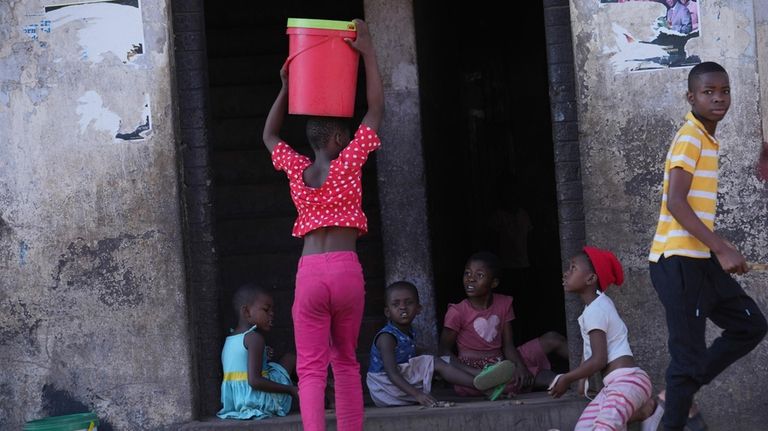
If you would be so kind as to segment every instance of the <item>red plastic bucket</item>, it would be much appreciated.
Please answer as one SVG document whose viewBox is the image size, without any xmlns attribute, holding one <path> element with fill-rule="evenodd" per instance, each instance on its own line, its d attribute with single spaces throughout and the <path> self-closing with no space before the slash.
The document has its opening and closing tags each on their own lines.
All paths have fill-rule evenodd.
<svg viewBox="0 0 768 431">
<path fill-rule="evenodd" d="M 289 88 L 288 106 L 289 114 L 343 117 L 353 117 L 359 53 L 345 42 L 344 38 L 356 39 L 356 30 L 354 22 L 289 18 L 286 32 L 289 36 L 289 56 L 286 62 L 288 66 Z"/>
</svg>

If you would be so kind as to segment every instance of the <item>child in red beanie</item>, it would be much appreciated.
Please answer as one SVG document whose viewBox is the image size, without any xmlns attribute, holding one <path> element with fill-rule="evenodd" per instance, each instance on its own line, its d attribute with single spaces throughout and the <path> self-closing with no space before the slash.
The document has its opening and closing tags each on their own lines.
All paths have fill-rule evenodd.
<svg viewBox="0 0 768 431">
<path fill-rule="evenodd" d="M 599 371 L 603 377 L 604 387 L 584 410 L 574 430 L 625 430 L 627 423 L 648 418 L 655 409 L 655 401 L 651 398 L 652 386 L 648 374 L 636 365 L 628 341 L 628 332 L 611 299 L 603 293 L 612 283 L 618 286 L 623 283 L 623 269 L 614 254 L 609 251 L 593 247 L 584 247 L 582 252 L 571 258 L 569 266 L 563 277 L 564 291 L 578 294 L 586 305 L 584 311 L 578 319 L 583 340 L 583 361 L 579 367 L 565 374 L 558 375 L 550 386 L 549 393 L 555 398 L 562 396 L 574 381 L 580 381 L 580 392 L 586 394 L 586 387 L 582 391 L 582 386 L 590 376 Z"/>
</svg>

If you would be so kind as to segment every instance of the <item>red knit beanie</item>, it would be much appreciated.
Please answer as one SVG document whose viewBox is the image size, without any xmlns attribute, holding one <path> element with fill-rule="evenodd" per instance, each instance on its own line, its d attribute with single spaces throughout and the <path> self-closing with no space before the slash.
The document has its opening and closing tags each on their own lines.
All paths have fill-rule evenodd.
<svg viewBox="0 0 768 431">
<path fill-rule="evenodd" d="M 586 253 L 594 268 L 597 276 L 600 290 L 605 291 L 611 283 L 620 286 L 623 282 L 623 269 L 620 263 L 613 253 L 607 250 L 600 249 L 595 247 L 586 246 L 582 249 Z"/>
</svg>

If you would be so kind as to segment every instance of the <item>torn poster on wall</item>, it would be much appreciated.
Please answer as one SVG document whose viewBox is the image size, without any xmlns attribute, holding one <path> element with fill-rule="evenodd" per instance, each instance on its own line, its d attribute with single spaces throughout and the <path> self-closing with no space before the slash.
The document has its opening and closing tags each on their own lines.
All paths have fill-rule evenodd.
<svg viewBox="0 0 768 431">
<path fill-rule="evenodd" d="M 80 134 L 85 133 L 89 127 L 106 132 L 113 136 L 115 140 L 142 140 L 148 138 L 151 132 L 151 111 L 149 94 L 144 94 L 144 104 L 140 112 L 134 112 L 130 117 L 133 121 L 128 124 L 124 124 L 120 116 L 106 106 L 100 94 L 90 89 L 79 98 L 76 112 L 79 116 Z M 125 107 L 124 103 L 119 107 Z"/>
<path fill-rule="evenodd" d="M 686 45 L 691 39 L 700 37 L 699 0 L 599 0 L 602 6 L 610 4 L 609 8 L 618 8 L 608 14 L 616 17 L 610 22 L 615 42 L 615 47 L 606 48 L 606 52 L 612 53 L 611 62 L 616 72 L 653 70 L 680 67 L 691 67 L 701 62 L 700 56 L 687 52 Z M 637 14 L 617 9 L 624 7 L 633 7 L 632 3 L 642 3 L 654 3 L 651 14 L 643 13 L 648 9 L 637 10 Z M 648 16 L 648 20 L 643 23 L 644 28 L 639 30 L 646 36 L 635 36 L 628 28 L 637 28 L 638 17 Z"/>
<path fill-rule="evenodd" d="M 54 37 L 57 30 L 71 23 L 76 23 L 77 35 L 77 42 L 81 49 L 80 56 L 81 60 L 94 63 L 98 63 L 104 60 L 110 53 L 120 59 L 124 64 L 129 64 L 135 61 L 137 57 L 145 53 L 145 46 L 140 4 L 139 0 L 101 0 L 97 1 L 73 3 L 45 6 L 45 21 L 49 21 L 53 29 Z"/>
</svg>

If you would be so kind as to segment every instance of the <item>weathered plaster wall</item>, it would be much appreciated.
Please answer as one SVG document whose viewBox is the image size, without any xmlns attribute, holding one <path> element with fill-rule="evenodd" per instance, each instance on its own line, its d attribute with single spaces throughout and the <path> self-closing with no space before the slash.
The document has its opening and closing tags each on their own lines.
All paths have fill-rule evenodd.
<svg viewBox="0 0 768 431">
<path fill-rule="evenodd" d="M 143 54 L 130 57 L 118 50 L 99 51 L 99 43 L 111 40 L 87 31 L 100 22 L 63 18 L 60 11 L 48 34 L 44 8 L 54 2 L 46 0 L 0 1 L 0 429 L 19 429 L 26 420 L 83 410 L 95 411 L 103 422 L 99 429 L 163 429 L 166 425 L 191 419 L 192 404 L 184 280 L 171 91 L 169 0 L 141 0 L 139 27 L 131 30 L 143 32 Z M 138 129 L 141 140 L 115 139 L 116 132 L 130 132 L 144 123 L 146 110 L 151 110 L 151 131 Z M 37 23 L 37 39 L 29 32 Z"/>
<path fill-rule="evenodd" d="M 650 23 L 665 12 L 661 4 L 650 2 L 632 2 L 600 6 L 599 0 L 575 0 L 570 3 L 578 93 L 578 106 L 587 242 L 614 250 L 624 265 L 627 277 L 624 286 L 610 292 L 629 327 L 632 346 L 640 365 L 650 373 L 657 388 L 661 390 L 668 357 L 663 309 L 649 280 L 647 256 L 658 215 L 664 159 L 672 138 L 689 107 L 684 98 L 688 68 L 677 68 L 638 72 L 617 71 L 612 61 L 620 44 L 653 39 Z M 755 8 L 752 0 L 719 1 L 701 0 L 701 37 L 687 41 L 688 52 L 722 64 L 730 73 L 733 95 L 732 109 L 716 131 L 721 143 L 721 175 L 717 229 L 738 246 L 750 261 L 768 261 L 768 187 L 755 178 L 753 168 L 762 138 L 759 106 L 758 53 L 764 53 L 765 33 L 762 29 L 762 47 L 757 50 Z M 765 429 L 768 413 L 765 407 L 768 388 L 758 383 L 768 379 L 768 367 L 764 359 L 768 353 L 768 344 L 764 343 L 701 391 L 697 399 L 706 413 L 711 429 L 733 429 L 733 419 L 738 418 L 739 430 Z M 754 297 L 764 311 L 768 311 L 768 281 L 762 272 L 739 278 L 747 292 Z M 615 34 L 614 22 L 628 30 L 632 38 Z M 712 325 L 707 332 L 711 340 L 720 331 Z M 764 12 L 760 26 L 765 26 Z M 768 78 L 762 75 L 764 86 Z"/>
<path fill-rule="evenodd" d="M 764 139 L 768 139 L 768 41 L 768 2 L 762 1 L 755 1 L 754 6 L 756 26 L 756 44 L 759 80 L 760 86 L 760 110 L 762 121 L 762 131 Z"/>
</svg>

